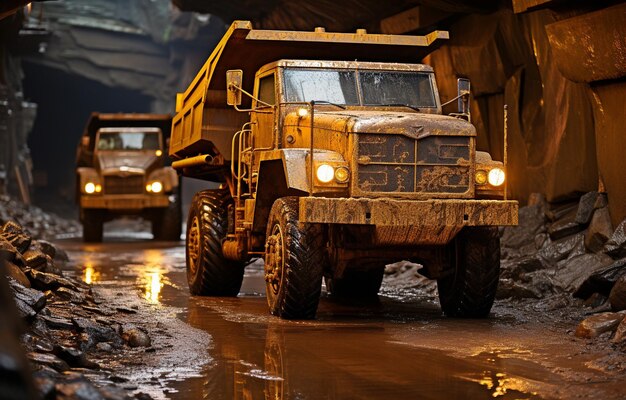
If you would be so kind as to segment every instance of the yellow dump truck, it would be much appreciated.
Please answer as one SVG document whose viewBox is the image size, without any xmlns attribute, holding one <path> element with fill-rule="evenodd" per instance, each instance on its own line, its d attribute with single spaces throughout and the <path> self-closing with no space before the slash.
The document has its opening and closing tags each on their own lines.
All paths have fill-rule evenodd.
<svg viewBox="0 0 626 400">
<path fill-rule="evenodd" d="M 77 198 L 80 208 L 80 219 L 83 225 L 83 237 L 86 242 L 102 242 L 104 222 L 123 216 L 139 216 L 151 222 L 154 238 L 161 240 L 180 240 L 182 222 L 179 178 L 177 174 L 167 163 L 166 142 L 170 132 L 172 119 L 170 115 L 148 114 L 112 114 L 92 113 L 83 132 L 77 151 L 76 188 Z"/>
<path fill-rule="evenodd" d="M 316 316 L 323 278 L 330 293 L 337 296 L 377 296 L 386 264 L 407 259 L 423 264 L 422 274 L 438 281 L 440 302 L 444 313 L 451 316 L 484 317 L 490 312 L 499 278 L 499 226 L 517 224 L 518 202 L 505 200 L 505 165 L 476 150 L 476 130 L 469 120 L 469 81 L 459 79 L 459 113 L 444 116 L 432 68 L 418 63 L 433 42 L 448 38 L 447 32 L 437 31 L 425 36 L 401 36 L 370 34 L 361 29 L 354 33 L 330 33 L 321 28 L 311 32 L 257 30 L 247 21 L 234 21 L 184 94 L 179 92 L 172 127 L 170 155 L 175 161 L 171 165 L 183 175 L 222 183 L 219 189 L 197 192 L 188 215 L 186 253 L 188 284 L 193 295 L 236 296 L 240 289 L 246 263 L 253 258 L 264 257 L 266 294 L 270 312 L 284 318 L 308 319 Z"/>
</svg>

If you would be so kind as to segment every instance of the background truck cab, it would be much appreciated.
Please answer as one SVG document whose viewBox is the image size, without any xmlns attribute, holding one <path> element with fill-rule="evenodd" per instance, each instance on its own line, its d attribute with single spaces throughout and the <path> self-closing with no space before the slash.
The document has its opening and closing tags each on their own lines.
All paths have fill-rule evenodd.
<svg viewBox="0 0 626 400">
<path fill-rule="evenodd" d="M 77 165 L 77 196 L 80 208 L 80 218 L 83 225 L 84 240 L 90 242 L 98 242 L 102 240 L 103 232 L 103 223 L 121 216 L 138 216 L 150 221 L 155 239 L 166 240 L 179 240 L 181 231 L 180 189 L 178 176 L 172 168 L 166 165 L 166 140 L 164 133 L 169 134 L 171 123 L 171 117 L 167 115 L 139 114 L 101 114 L 93 113 L 88 122 L 78 148 Z"/>
</svg>

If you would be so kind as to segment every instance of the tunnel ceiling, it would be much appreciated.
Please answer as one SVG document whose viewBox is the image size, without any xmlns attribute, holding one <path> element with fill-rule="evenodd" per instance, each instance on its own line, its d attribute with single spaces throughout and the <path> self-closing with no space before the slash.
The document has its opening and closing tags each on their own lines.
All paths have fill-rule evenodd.
<svg viewBox="0 0 626 400">
<path fill-rule="evenodd" d="M 236 19 L 252 20 L 257 28 L 276 29 L 311 30 L 319 25 L 330 31 L 348 31 L 357 28 L 366 28 L 373 32 L 398 33 L 397 21 L 389 20 L 385 23 L 385 19 L 401 13 L 402 25 L 407 32 L 431 25 L 453 14 L 460 13 L 481 13 L 493 11 L 498 8 L 499 1 L 479 0 L 474 1 L 450 0 L 345 0 L 339 3 L 334 0 L 320 0 L 313 2 L 306 0 L 228 0 L 218 1 L 196 0 L 172 0 L 181 10 L 194 11 L 216 15 L 228 23 Z"/>
</svg>

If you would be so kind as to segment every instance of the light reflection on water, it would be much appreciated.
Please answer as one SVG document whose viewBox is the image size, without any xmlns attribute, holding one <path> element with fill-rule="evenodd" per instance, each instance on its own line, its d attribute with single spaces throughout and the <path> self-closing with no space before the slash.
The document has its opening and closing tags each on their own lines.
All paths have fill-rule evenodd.
<svg viewBox="0 0 626 400">
<path fill-rule="evenodd" d="M 138 275 L 138 279 L 143 286 L 144 294 L 144 298 L 148 301 L 155 304 L 160 303 L 160 297 L 161 291 L 167 281 L 164 275 L 165 271 L 163 264 L 164 258 L 162 252 L 155 250 L 147 250 L 145 253 L 145 265 L 143 271 Z"/>
<path fill-rule="evenodd" d="M 145 293 L 144 295 L 145 299 L 152 303 L 159 303 L 159 296 L 164 284 L 162 281 L 162 273 L 159 271 L 152 272 L 147 272 L 144 278 L 145 282 Z"/>
<path fill-rule="evenodd" d="M 98 282 L 100 279 L 100 275 L 99 271 L 96 270 L 91 262 L 86 262 L 86 263 L 83 270 L 83 281 L 88 284 L 92 284 Z"/>
</svg>

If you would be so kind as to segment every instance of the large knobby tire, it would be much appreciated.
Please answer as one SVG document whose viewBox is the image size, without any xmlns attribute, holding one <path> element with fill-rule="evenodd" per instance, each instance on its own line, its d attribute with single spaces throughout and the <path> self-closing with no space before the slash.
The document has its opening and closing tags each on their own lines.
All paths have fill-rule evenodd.
<svg viewBox="0 0 626 400">
<path fill-rule="evenodd" d="M 315 318 L 321 291 L 321 283 L 324 267 L 327 262 L 326 243 L 323 226 L 315 224 L 298 224 L 298 199 L 293 197 L 277 199 L 272 206 L 267 227 L 265 261 L 266 294 L 270 312 L 285 319 L 311 319 Z"/>
<path fill-rule="evenodd" d="M 346 270 L 341 278 L 326 278 L 325 282 L 328 291 L 333 297 L 348 298 L 373 298 L 377 297 L 379 291 L 382 283 L 384 272 L 384 266 L 378 266 L 364 270 Z"/>
<path fill-rule="evenodd" d="M 222 253 L 222 241 L 226 237 L 228 226 L 228 207 L 233 201 L 228 191 L 218 189 L 199 192 L 194 197 L 189 213 L 187 225 L 186 253 L 187 276 L 190 293 L 194 295 L 217 296 L 237 296 L 241 287 L 244 271 L 244 263 L 225 259 Z"/>
<path fill-rule="evenodd" d="M 454 272 L 438 280 L 438 286 L 439 298 L 442 310 L 447 316 L 456 317 L 481 318 L 488 316 L 495 298 L 499 278 L 500 264 L 500 247 L 498 230 L 494 227 L 463 228 L 450 247 L 451 257 L 454 267 Z"/>
<path fill-rule="evenodd" d="M 170 201 L 168 207 L 164 209 L 160 215 L 153 219 L 152 224 L 152 231 L 154 239 L 168 241 L 179 241 L 182 231 L 182 213 L 180 201 L 180 197 L 177 193 L 172 195 L 174 201 Z"/>
<path fill-rule="evenodd" d="M 83 215 L 82 219 L 83 231 L 83 238 L 84 242 L 93 243 L 97 243 L 102 242 L 103 238 L 103 228 L 104 220 L 102 211 L 93 209 L 85 209 L 82 211 Z"/>
</svg>

